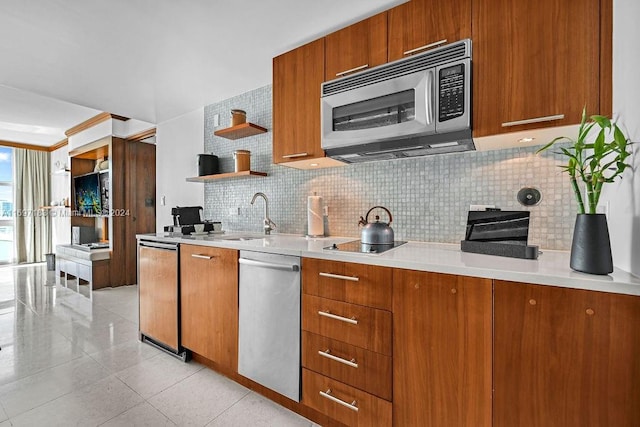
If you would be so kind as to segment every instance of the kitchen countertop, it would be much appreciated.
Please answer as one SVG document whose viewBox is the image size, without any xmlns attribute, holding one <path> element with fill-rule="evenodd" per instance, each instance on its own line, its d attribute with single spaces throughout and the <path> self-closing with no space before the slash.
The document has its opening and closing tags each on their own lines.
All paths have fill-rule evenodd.
<svg viewBox="0 0 640 427">
<path fill-rule="evenodd" d="M 241 250 L 248 250 L 323 259 L 433 272 L 521 282 L 640 296 L 640 278 L 618 268 L 610 275 L 592 275 L 576 272 L 569 268 L 569 252 L 544 250 L 537 260 L 528 260 L 462 252 L 459 244 L 450 244 L 415 242 L 410 242 L 381 254 L 367 254 L 332 251 L 322 249 L 334 244 L 357 240 L 357 238 L 334 237 L 310 238 L 298 235 L 282 234 L 273 234 L 268 236 L 263 234 L 234 232 L 230 233 L 202 236 L 173 235 L 169 233 L 143 234 L 135 236 L 140 240 L 202 245 Z M 243 236 L 252 237 L 252 240 L 228 240 Z"/>
</svg>

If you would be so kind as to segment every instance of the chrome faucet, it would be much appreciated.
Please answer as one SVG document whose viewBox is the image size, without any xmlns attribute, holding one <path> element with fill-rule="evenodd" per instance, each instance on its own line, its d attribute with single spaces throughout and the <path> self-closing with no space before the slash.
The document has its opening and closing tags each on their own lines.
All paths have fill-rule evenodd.
<svg viewBox="0 0 640 427">
<path fill-rule="evenodd" d="M 252 206 L 254 204 L 258 196 L 262 197 L 265 202 L 265 212 L 264 223 L 263 227 L 266 235 L 270 235 L 272 230 L 277 226 L 269 217 L 268 197 L 262 192 L 258 192 L 254 194 L 254 195 L 251 201 Z"/>
</svg>

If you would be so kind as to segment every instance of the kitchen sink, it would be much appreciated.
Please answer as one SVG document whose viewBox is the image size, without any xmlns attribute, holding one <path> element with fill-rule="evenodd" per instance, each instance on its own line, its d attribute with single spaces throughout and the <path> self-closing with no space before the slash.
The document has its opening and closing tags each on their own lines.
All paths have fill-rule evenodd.
<svg viewBox="0 0 640 427">
<path fill-rule="evenodd" d="M 231 237 L 226 237 L 222 238 L 222 240 L 237 241 L 247 241 L 256 239 L 260 239 L 262 237 L 248 236 L 229 236 Z"/>
</svg>

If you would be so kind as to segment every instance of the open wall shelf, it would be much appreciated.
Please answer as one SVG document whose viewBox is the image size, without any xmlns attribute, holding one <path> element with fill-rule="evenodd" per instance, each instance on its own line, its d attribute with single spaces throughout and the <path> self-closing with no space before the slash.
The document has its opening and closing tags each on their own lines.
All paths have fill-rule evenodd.
<svg viewBox="0 0 640 427">
<path fill-rule="evenodd" d="M 214 132 L 214 135 L 225 138 L 233 140 L 255 135 L 267 132 L 267 129 L 255 124 L 247 122 L 242 124 L 223 129 L 218 130 Z"/>
<path fill-rule="evenodd" d="M 243 171 L 241 172 L 237 172 L 217 174 L 186 178 L 186 182 L 204 182 L 218 180 L 228 179 L 240 177 L 264 177 L 268 174 L 264 172 L 252 171 Z"/>
</svg>

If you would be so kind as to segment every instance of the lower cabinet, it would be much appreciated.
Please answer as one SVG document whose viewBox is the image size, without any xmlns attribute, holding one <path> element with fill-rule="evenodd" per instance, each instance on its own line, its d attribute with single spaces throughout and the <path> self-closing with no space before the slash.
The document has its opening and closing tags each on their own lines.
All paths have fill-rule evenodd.
<svg viewBox="0 0 640 427">
<path fill-rule="evenodd" d="M 393 426 L 491 426 L 492 348 L 492 280 L 442 274 L 395 269 L 393 279 Z"/>
<path fill-rule="evenodd" d="M 238 340 L 238 251 L 234 250 L 194 245 L 181 245 L 180 252 L 181 300 L 181 338 L 183 346 L 223 367 L 237 371 Z"/>
<path fill-rule="evenodd" d="M 533 426 L 547 427 L 598 426 L 640 426 L 640 297 L 495 280 L 494 288 L 494 427 Z"/>
</svg>

